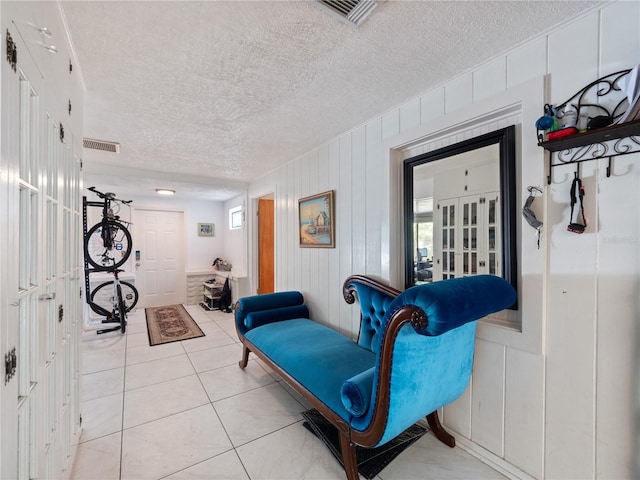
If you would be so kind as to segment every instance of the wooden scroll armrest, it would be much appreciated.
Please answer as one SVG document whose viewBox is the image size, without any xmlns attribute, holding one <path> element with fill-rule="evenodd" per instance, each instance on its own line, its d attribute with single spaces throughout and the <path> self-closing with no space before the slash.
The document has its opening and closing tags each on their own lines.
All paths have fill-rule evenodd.
<svg viewBox="0 0 640 480">
<path fill-rule="evenodd" d="M 401 294 L 402 292 L 385 284 L 380 281 L 368 276 L 362 275 L 354 275 L 347 278 L 343 285 L 343 297 L 348 304 L 352 304 L 355 303 L 355 295 L 357 291 L 357 288 L 365 288 L 374 290 L 389 297 L 394 298 Z"/>
</svg>

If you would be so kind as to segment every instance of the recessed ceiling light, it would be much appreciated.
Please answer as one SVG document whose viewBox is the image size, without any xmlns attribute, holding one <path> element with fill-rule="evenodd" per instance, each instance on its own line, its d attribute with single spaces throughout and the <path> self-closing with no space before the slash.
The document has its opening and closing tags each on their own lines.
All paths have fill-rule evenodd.
<svg viewBox="0 0 640 480">
<path fill-rule="evenodd" d="M 155 189 L 156 193 L 160 195 L 173 195 L 175 194 L 175 190 L 167 189 Z"/>
</svg>

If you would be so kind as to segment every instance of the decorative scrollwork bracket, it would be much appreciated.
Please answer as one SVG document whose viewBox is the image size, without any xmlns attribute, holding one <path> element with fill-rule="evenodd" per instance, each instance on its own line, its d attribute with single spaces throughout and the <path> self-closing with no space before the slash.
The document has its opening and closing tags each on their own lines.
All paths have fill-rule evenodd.
<svg viewBox="0 0 640 480">
<path fill-rule="evenodd" d="M 625 78 L 632 70 L 623 70 L 598 79 L 584 87 L 555 109 L 558 113 L 558 118 L 562 118 L 565 108 L 571 106 L 577 110 L 578 116 L 589 120 L 599 116 L 608 117 L 613 124 L 609 126 L 592 130 L 553 140 L 544 141 L 541 130 L 537 132 L 539 141 L 538 145 L 549 151 L 549 158 L 547 182 L 550 185 L 552 178 L 552 169 L 557 166 L 607 158 L 609 161 L 606 172 L 608 178 L 611 174 L 612 160 L 614 156 L 625 155 L 640 152 L 640 119 L 618 124 L 614 122 L 623 116 L 628 107 L 628 100 L 623 91 Z M 552 160 L 555 155 L 556 161 Z M 584 124 L 580 127 L 586 128 Z"/>
</svg>

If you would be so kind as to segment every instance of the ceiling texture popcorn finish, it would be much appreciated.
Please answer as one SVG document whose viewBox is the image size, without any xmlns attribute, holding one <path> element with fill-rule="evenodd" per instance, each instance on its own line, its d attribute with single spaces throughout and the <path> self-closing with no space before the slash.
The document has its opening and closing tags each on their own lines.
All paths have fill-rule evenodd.
<svg viewBox="0 0 640 480">
<path fill-rule="evenodd" d="M 342 22 L 306 1 L 102 2 L 61 1 L 86 88 L 84 119 L 84 137 L 120 143 L 120 153 L 84 149 L 85 176 L 103 173 L 121 187 L 128 176 L 140 189 L 139 175 L 149 178 L 157 175 L 184 183 L 176 188 L 185 192 L 184 185 L 201 184 L 203 192 L 221 188 L 209 199 L 224 200 L 241 193 L 251 181 L 348 130 L 476 66 L 595 5 L 591 2 L 501 1 L 497 2 L 391 1 L 381 2 L 358 28 Z"/>
</svg>

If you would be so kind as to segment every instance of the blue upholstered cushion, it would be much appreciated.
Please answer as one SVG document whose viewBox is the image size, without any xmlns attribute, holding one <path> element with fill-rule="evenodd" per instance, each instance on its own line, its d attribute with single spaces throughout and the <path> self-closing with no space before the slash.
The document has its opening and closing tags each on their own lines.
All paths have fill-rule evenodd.
<svg viewBox="0 0 640 480">
<path fill-rule="evenodd" d="M 252 312 L 275 309 L 278 308 L 302 305 L 304 301 L 302 294 L 297 291 L 280 292 L 240 298 L 237 302 L 235 308 L 235 315 L 236 327 L 239 333 L 243 335 L 247 332 L 247 327 L 245 324 L 245 317 Z"/>
<path fill-rule="evenodd" d="M 424 329 L 418 330 L 420 334 L 433 336 L 441 334 L 471 321 L 480 319 L 490 314 L 508 308 L 516 302 L 516 294 L 512 286 L 500 277 L 489 275 L 478 275 L 430 283 L 409 288 L 396 298 L 389 307 L 393 312 L 404 306 L 415 306 L 422 309 L 426 315 L 428 324 Z"/>
<path fill-rule="evenodd" d="M 376 353 L 379 347 L 380 334 L 382 333 L 383 323 L 390 306 L 395 297 L 389 295 L 363 284 L 355 283 L 361 310 L 361 322 L 358 340 L 360 345 Z"/>
<path fill-rule="evenodd" d="M 343 405 L 348 412 L 355 416 L 360 416 L 367 412 L 371 399 L 375 371 L 375 367 L 371 368 L 358 374 L 344 382 L 340 392 Z"/>
<path fill-rule="evenodd" d="M 386 316 L 382 324 L 383 328 L 396 311 L 404 306 L 420 309 L 426 314 L 428 325 L 420 330 L 408 323 L 402 326 L 396 338 L 392 353 L 391 388 L 389 394 L 389 419 L 383 436 L 378 445 L 386 443 L 425 415 L 455 400 L 467 387 L 472 368 L 477 320 L 512 305 L 516 299 L 515 291 L 508 282 L 497 276 L 482 275 L 431 283 L 410 288 L 398 296 L 390 305 Z M 352 419 L 351 426 L 358 431 L 368 428 L 376 406 L 372 405 L 364 415 Z M 374 378 L 373 393 L 378 387 L 377 378 Z"/>
<path fill-rule="evenodd" d="M 431 412 L 455 400 L 467 387 L 472 370 L 475 335 L 477 322 L 472 322 L 438 336 L 417 335 L 411 324 L 405 324 L 398 333 L 393 352 L 389 399 L 389 415 L 384 434 L 378 445 L 382 445 Z M 351 427 L 362 432 L 370 425 L 376 406 L 372 404 L 364 415 L 351 417 Z M 372 393 L 378 389 L 378 378 L 374 377 Z M 373 393 L 372 402 L 376 398 Z"/>
<path fill-rule="evenodd" d="M 247 314 L 244 320 L 244 324 L 249 330 L 268 323 L 285 320 L 300 318 L 309 318 L 309 312 L 306 305 L 296 305 L 298 306 L 283 307 L 266 310 L 251 312 Z"/>
<path fill-rule="evenodd" d="M 342 403 L 340 391 L 343 384 L 356 375 L 373 367 L 375 363 L 375 354 L 361 347 L 357 343 L 335 331 L 308 319 L 295 319 L 272 323 L 249 330 L 244 336 L 266 355 L 344 420 L 349 423 L 351 416 Z"/>
</svg>

